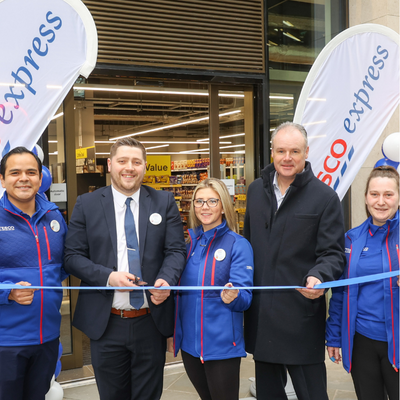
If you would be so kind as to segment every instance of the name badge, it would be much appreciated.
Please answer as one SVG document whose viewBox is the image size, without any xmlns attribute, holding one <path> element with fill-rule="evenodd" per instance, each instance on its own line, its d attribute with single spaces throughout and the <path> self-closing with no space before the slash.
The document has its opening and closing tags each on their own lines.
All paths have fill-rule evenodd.
<svg viewBox="0 0 400 400">
<path fill-rule="evenodd" d="M 162 218 L 160 214 L 156 213 L 152 213 L 154 214 L 151 214 L 149 218 L 150 222 L 154 225 L 158 225 L 162 222 Z"/>
<path fill-rule="evenodd" d="M 51 229 L 55 232 L 59 232 L 60 228 L 60 225 L 58 221 L 56 220 L 52 220 L 50 223 L 50 225 Z"/>
<path fill-rule="evenodd" d="M 226 253 L 224 249 L 217 249 L 214 254 L 214 257 L 217 261 L 221 261 L 225 259 L 226 255 Z"/>
</svg>

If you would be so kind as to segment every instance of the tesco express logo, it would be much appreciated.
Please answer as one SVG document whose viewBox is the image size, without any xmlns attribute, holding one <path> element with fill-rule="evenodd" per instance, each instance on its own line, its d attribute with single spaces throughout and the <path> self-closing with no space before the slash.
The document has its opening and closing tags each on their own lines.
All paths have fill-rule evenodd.
<svg viewBox="0 0 400 400">
<path fill-rule="evenodd" d="M 345 118 L 343 122 L 343 126 L 345 130 L 345 135 L 350 137 L 356 132 L 359 123 L 365 115 L 373 110 L 370 100 L 375 94 L 375 88 L 379 85 L 380 78 L 385 66 L 385 61 L 389 56 L 389 51 L 378 45 L 372 58 L 365 74 L 361 82 L 361 87 L 353 96 L 354 101 L 348 111 L 349 117 Z M 341 177 L 345 174 L 349 163 L 354 155 L 355 148 L 350 144 L 350 149 L 347 155 L 347 161 L 345 157 L 350 140 L 338 139 L 331 144 L 329 153 L 324 160 L 323 166 L 323 170 L 318 173 L 317 177 L 325 183 L 331 186 L 333 179 L 335 173 L 336 179 L 332 189 L 336 190 L 340 182 Z"/>
<path fill-rule="evenodd" d="M 354 152 L 354 147 L 352 146 L 349 152 L 346 160 L 345 156 L 348 146 L 345 140 L 341 139 L 336 139 L 332 144 L 330 148 L 330 153 L 325 159 L 323 165 L 323 171 L 320 171 L 317 176 L 323 182 L 330 186 L 331 186 L 333 179 L 332 175 L 336 173 L 340 167 L 340 175 L 342 178 L 347 169 L 348 164 L 351 160 L 353 156 Z M 338 176 L 332 189 L 336 190 L 340 182 L 340 178 Z"/>
</svg>

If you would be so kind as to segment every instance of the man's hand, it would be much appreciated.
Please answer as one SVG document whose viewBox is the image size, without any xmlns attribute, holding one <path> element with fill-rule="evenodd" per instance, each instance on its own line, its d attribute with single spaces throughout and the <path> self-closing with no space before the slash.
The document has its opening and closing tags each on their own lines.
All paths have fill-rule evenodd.
<svg viewBox="0 0 400 400">
<path fill-rule="evenodd" d="M 113 271 L 109 276 L 108 284 L 111 286 L 116 287 L 131 287 L 138 286 L 133 283 L 135 280 L 135 275 L 132 274 L 128 272 L 120 271 Z M 130 291 L 132 290 L 126 289 L 121 289 L 120 292 L 125 292 Z"/>
<path fill-rule="evenodd" d="M 14 301 L 19 304 L 22 305 L 29 305 L 33 302 L 34 293 L 37 289 L 12 289 L 9 295 L 8 299 Z M 21 281 L 15 284 L 27 287 L 25 286 L 31 286 L 30 282 Z"/>
<path fill-rule="evenodd" d="M 170 290 L 164 290 L 150 289 L 149 292 L 151 293 L 151 297 L 150 297 L 153 304 L 158 305 L 164 302 L 170 295 Z M 157 279 L 155 283 L 154 282 L 154 287 L 160 287 L 171 286 L 163 279 Z"/>
<path fill-rule="evenodd" d="M 339 350 L 339 349 L 340 348 L 327 346 L 327 349 L 330 360 L 337 364 L 341 361 L 341 356 Z"/>
<path fill-rule="evenodd" d="M 228 290 L 224 289 L 221 293 L 221 297 L 222 301 L 226 304 L 230 304 L 233 301 L 238 297 L 239 289 L 231 290 L 233 289 Z M 229 287 L 233 287 L 232 283 L 228 283 L 224 286 Z"/>
<path fill-rule="evenodd" d="M 310 275 L 307 279 L 306 286 L 307 289 L 295 289 L 297 290 L 305 297 L 309 299 L 316 299 L 324 295 L 325 291 L 324 289 L 311 289 L 317 284 L 321 284 L 321 281 L 315 277 L 311 276 Z"/>
</svg>

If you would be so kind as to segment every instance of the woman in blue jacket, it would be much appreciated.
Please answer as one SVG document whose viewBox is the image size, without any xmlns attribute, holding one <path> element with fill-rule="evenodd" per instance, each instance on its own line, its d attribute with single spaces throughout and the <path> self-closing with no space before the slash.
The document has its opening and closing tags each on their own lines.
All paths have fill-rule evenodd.
<svg viewBox="0 0 400 400">
<path fill-rule="evenodd" d="M 342 287 L 334 289 L 330 303 L 326 334 L 326 343 L 329 357 L 337 363 L 342 359 L 338 348 L 342 349 L 343 365 L 346 370 L 351 372 L 358 400 L 387 400 L 385 389 L 390 400 L 399 400 L 399 281 L 397 277 L 360 284 Z M 393 167 L 382 166 L 374 169 L 368 178 L 365 194 L 365 200 L 368 219 L 360 226 L 350 230 L 346 235 L 346 247 L 347 265 L 342 279 L 399 270 L 399 175 Z"/>
<path fill-rule="evenodd" d="M 243 333 L 243 312 L 251 305 L 252 293 L 247 289 L 227 289 L 223 290 L 210 290 L 178 291 L 176 298 L 176 317 L 174 341 L 175 356 L 181 348 L 182 357 L 187 374 L 200 396 L 202 400 L 233 400 L 239 398 L 239 373 L 241 357 L 245 357 Z M 193 194 L 189 217 L 191 226 L 187 248 L 187 264 L 180 281 L 180 286 L 220 286 L 237 287 L 253 286 L 253 253 L 250 243 L 235 232 L 236 220 L 231 198 L 225 185 L 219 179 L 209 178 L 198 184 Z"/>
</svg>

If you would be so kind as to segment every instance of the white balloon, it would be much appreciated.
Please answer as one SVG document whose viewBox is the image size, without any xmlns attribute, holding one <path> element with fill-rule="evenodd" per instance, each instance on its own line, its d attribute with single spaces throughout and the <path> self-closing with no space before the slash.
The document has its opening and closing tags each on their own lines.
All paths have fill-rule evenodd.
<svg viewBox="0 0 400 400">
<path fill-rule="evenodd" d="M 51 382 L 51 386 L 45 397 L 45 400 L 63 400 L 64 394 L 63 389 L 59 383 L 54 380 L 54 374 Z"/>
<path fill-rule="evenodd" d="M 37 154 L 38 157 L 43 164 L 44 157 L 44 153 L 42 149 L 39 145 L 36 144 L 35 147 Z"/>
<path fill-rule="evenodd" d="M 382 151 L 385 157 L 392 161 L 396 162 L 400 162 L 400 132 L 396 132 L 391 134 L 384 140 L 382 147 Z"/>
</svg>

